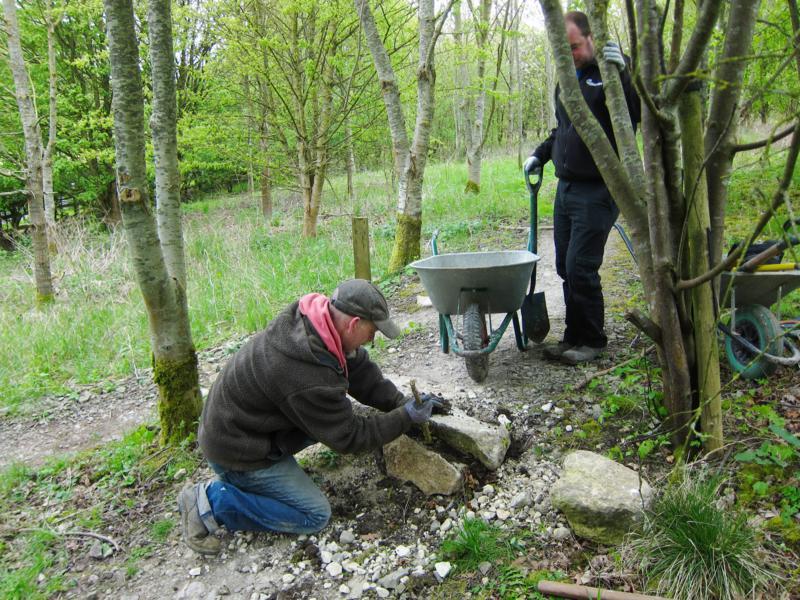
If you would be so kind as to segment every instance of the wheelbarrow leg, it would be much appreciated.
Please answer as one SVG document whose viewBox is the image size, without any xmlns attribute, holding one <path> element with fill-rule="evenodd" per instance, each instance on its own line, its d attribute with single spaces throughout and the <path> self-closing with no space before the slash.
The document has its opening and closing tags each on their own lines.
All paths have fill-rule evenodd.
<svg viewBox="0 0 800 600">
<path fill-rule="evenodd" d="M 440 347 L 443 353 L 448 354 L 450 349 L 449 346 L 449 337 L 445 321 L 445 316 L 439 313 L 439 327 L 440 343 Z"/>
<path fill-rule="evenodd" d="M 519 351 L 527 351 L 527 339 L 524 339 L 521 331 L 518 314 L 515 310 L 512 318 L 512 322 L 516 344 Z"/>
</svg>

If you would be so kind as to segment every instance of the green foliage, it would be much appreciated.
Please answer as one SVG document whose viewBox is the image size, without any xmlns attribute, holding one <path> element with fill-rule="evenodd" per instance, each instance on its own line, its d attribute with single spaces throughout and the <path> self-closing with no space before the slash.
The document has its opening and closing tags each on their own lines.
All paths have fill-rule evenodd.
<svg viewBox="0 0 800 600">
<path fill-rule="evenodd" d="M 487 561 L 492 562 L 510 559 L 524 546 L 524 542 L 507 531 L 503 530 L 480 519 L 465 519 L 454 533 L 441 544 L 441 553 L 444 558 L 455 562 L 458 569 L 467 571 L 476 569 L 480 563 Z"/>
<path fill-rule="evenodd" d="M 677 599 L 710 598 L 729 600 L 752 595 L 766 584 L 770 577 L 756 533 L 747 522 L 747 515 L 717 506 L 720 484 L 718 480 L 687 479 L 667 488 L 646 511 L 642 529 L 632 536 L 627 548 L 630 560 L 657 593 Z"/>
<path fill-rule="evenodd" d="M 174 469 L 195 470 L 200 459 L 192 450 L 194 444 L 191 440 L 180 446 L 159 447 L 157 428 L 143 426 L 131 432 L 121 440 L 68 459 L 52 459 L 44 467 L 34 470 L 15 464 L 0 473 L 0 510 L 5 516 L 4 526 L 12 530 L 19 529 L 19 534 L 4 540 L 0 547 L 0 598 L 47 598 L 67 589 L 63 574 L 67 572 L 69 559 L 63 538 L 57 531 L 102 531 L 133 507 L 142 505 L 140 495 L 157 485 L 170 487 L 174 485 Z M 152 543 L 165 543 L 176 524 L 172 519 L 157 519 L 150 523 L 143 523 L 150 530 Z M 135 561 L 153 551 L 150 546 L 133 549 L 127 559 L 126 567 L 129 573 L 135 571 Z M 114 551 L 109 544 L 102 549 L 110 554 Z M 89 544 L 89 538 L 78 538 Z"/>
<path fill-rule="evenodd" d="M 166 541 L 169 535 L 176 526 L 176 522 L 170 518 L 157 521 L 151 525 L 151 531 L 154 542 L 162 542 Z"/>
<path fill-rule="evenodd" d="M 112 380 L 151 366 L 151 357 L 145 308 L 135 285 L 124 237 L 120 231 L 108 232 L 91 220 L 61 225 L 58 238 L 59 253 L 52 258 L 53 272 L 59 274 L 57 302 L 42 308 L 35 306 L 28 255 L 0 253 L 0 387 L 3 391 L 0 406 L 10 412 L 37 410 L 36 396 L 57 393 L 78 397 L 69 390 L 72 383 L 82 384 Z M 325 219 L 317 239 L 302 239 L 299 233 L 299 216 L 303 210 L 287 196 L 276 202 L 276 211 L 290 227 L 265 230 L 259 208 L 247 196 L 222 196 L 183 206 L 186 214 L 184 231 L 191 324 L 195 345 L 201 351 L 230 339 L 262 329 L 280 309 L 308 291 L 330 292 L 340 280 L 353 276 L 349 218 Z M 455 227 L 443 251 L 476 250 L 489 245 L 496 249 L 525 247 L 525 233 L 510 243 L 488 227 L 480 208 L 488 206 L 505 222 L 526 222 L 527 204 L 502 202 L 488 185 L 483 193 L 468 199 L 470 206 L 462 222 L 473 225 Z M 381 230 L 391 231 L 391 224 L 380 215 L 393 215 L 394 198 L 374 182 L 375 173 L 361 172 L 355 180 L 357 194 L 370 208 L 373 278 L 379 280 L 384 276 L 393 239 L 379 234 Z M 454 203 L 460 202 L 462 182 L 448 174 L 454 166 L 434 163 L 427 168 L 423 214 L 432 216 L 425 227 L 448 227 Z M 503 184 L 522 190 L 522 181 L 511 158 L 485 161 Z M 342 177 L 330 180 L 333 192 L 329 211 L 347 213 L 345 183 Z M 436 186 L 437 194 L 429 193 L 429 186 Z"/>
</svg>

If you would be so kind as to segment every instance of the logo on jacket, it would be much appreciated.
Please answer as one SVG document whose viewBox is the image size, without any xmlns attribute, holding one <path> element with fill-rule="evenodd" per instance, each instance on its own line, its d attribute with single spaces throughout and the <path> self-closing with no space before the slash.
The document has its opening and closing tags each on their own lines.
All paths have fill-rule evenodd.
<svg viewBox="0 0 800 600">
<path fill-rule="evenodd" d="M 586 82 L 588 86 L 595 87 L 602 87 L 603 85 L 602 81 L 597 82 L 590 78 L 588 78 Z"/>
</svg>

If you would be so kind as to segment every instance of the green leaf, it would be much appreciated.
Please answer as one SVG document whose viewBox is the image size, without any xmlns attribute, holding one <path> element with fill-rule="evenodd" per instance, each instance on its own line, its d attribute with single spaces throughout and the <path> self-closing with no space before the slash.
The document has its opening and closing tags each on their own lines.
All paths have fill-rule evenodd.
<svg viewBox="0 0 800 600">
<path fill-rule="evenodd" d="M 782 427 L 775 423 L 771 423 L 768 429 L 777 435 L 791 445 L 800 450 L 800 439 L 796 436 Z"/>
<path fill-rule="evenodd" d="M 769 489 L 769 485 L 763 481 L 758 481 L 753 484 L 753 491 L 757 494 L 761 496 L 766 495 Z"/>
<path fill-rule="evenodd" d="M 734 457 L 736 461 L 743 462 L 753 462 L 757 457 L 756 453 L 752 451 L 747 451 L 736 454 Z"/>
</svg>

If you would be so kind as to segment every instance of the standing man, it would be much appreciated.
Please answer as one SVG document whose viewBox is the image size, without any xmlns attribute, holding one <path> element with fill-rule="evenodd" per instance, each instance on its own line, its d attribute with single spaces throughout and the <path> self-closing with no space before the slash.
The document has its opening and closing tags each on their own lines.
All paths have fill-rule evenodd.
<svg viewBox="0 0 800 600">
<path fill-rule="evenodd" d="M 525 162 L 524 173 L 539 173 L 546 162 L 552 159 L 558 181 L 554 209 L 554 237 L 557 273 L 562 278 L 566 313 L 566 326 L 562 342 L 544 347 L 544 357 L 574 365 L 596 359 L 607 343 L 604 327 L 604 303 L 599 272 L 608 235 L 619 213 L 618 209 L 606 186 L 588 149 L 579 136 L 560 101 L 558 85 L 555 93 L 557 126 Z M 602 127 L 615 150 L 616 146 L 587 15 L 578 11 L 565 13 L 565 26 L 581 91 L 590 109 Z M 640 121 L 640 101 L 633 88 L 624 57 L 616 44 L 610 42 L 603 48 L 603 58 L 618 67 L 633 126 Z"/>
<path fill-rule="evenodd" d="M 203 410 L 199 431 L 199 446 L 218 478 L 183 488 L 178 499 L 184 542 L 200 554 L 217 554 L 221 540 L 212 534 L 223 524 L 228 530 L 275 531 L 291 533 L 313 533 L 325 527 L 332 513 L 327 499 L 297 463 L 293 454 L 319 441 L 341 454 L 377 449 L 409 430 L 413 423 L 424 423 L 440 401 L 424 394 L 421 407 L 404 397 L 371 360 L 362 345 L 372 341 L 377 330 L 392 339 L 401 332 L 389 316 L 387 301 L 375 285 L 362 279 L 341 282 L 330 298 L 320 294 L 308 294 L 282 311 L 265 330 L 255 335 L 229 360 L 213 385 Z M 382 412 L 366 416 L 355 415 L 347 393 L 360 402 Z"/>
</svg>

